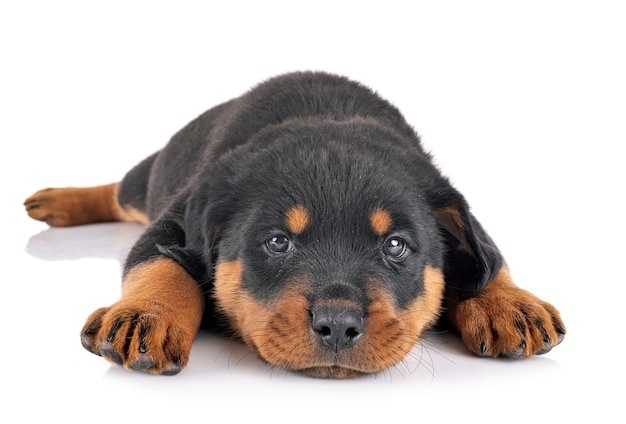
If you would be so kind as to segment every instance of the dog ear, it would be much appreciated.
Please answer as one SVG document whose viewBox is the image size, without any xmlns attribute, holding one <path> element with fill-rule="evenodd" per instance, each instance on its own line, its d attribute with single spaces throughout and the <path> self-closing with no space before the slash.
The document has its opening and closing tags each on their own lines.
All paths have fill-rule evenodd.
<svg viewBox="0 0 626 424">
<path fill-rule="evenodd" d="M 185 211 L 182 219 L 185 233 L 185 240 L 184 247 L 169 248 L 169 253 L 161 252 L 177 260 L 199 283 L 205 283 L 212 279 L 215 262 L 217 255 L 217 245 L 219 238 L 221 224 L 225 218 L 223 201 L 214 199 L 203 190 L 196 190 L 196 192 L 188 198 L 185 204 Z"/>
<path fill-rule="evenodd" d="M 446 282 L 446 297 L 462 300 L 471 297 L 480 291 L 498 272 L 503 262 L 502 255 L 495 244 L 475 217 L 471 214 L 468 204 L 461 194 L 451 187 L 438 191 L 431 198 L 433 213 L 442 233 L 446 247 L 444 269 L 444 274 Z"/>
<path fill-rule="evenodd" d="M 208 271 L 208 266 L 196 252 L 191 249 L 178 246 L 165 246 L 157 243 L 156 248 L 161 254 L 174 260 L 181 266 L 199 283 L 203 283 L 209 279 Z"/>
<path fill-rule="evenodd" d="M 190 274 L 199 284 L 203 284 L 211 280 L 214 262 L 217 227 L 216 223 L 218 219 L 212 211 L 220 210 L 207 199 L 198 196 L 192 197 L 181 195 L 180 201 L 174 201 L 168 211 L 155 220 L 142 235 L 131 251 L 128 257 L 126 267 L 128 269 L 144 260 L 161 255 L 174 260 Z"/>
<path fill-rule="evenodd" d="M 189 237 L 186 230 L 183 208 L 172 206 L 172 208 L 151 223 L 134 245 L 126 258 L 124 272 L 126 273 L 135 266 L 160 256 L 164 256 L 174 260 L 190 274 L 200 284 L 208 279 L 208 268 L 196 243 L 188 243 Z"/>
</svg>

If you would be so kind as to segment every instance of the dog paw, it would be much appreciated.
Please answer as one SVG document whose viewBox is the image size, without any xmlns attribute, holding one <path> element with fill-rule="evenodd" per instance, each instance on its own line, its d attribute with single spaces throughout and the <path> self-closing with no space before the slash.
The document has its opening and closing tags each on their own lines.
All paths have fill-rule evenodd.
<svg viewBox="0 0 626 424">
<path fill-rule="evenodd" d="M 42 221 L 53 227 L 62 227 L 80 225 L 97 222 L 120 220 L 125 218 L 123 211 L 117 202 L 117 184 L 110 184 L 101 186 L 85 187 L 48 188 L 37 192 L 25 200 L 24 205 L 29 216 L 36 220 Z"/>
<path fill-rule="evenodd" d="M 128 370 L 139 370 L 162 375 L 176 375 L 186 366 L 194 337 L 194 333 L 178 326 L 175 313 L 162 303 L 154 301 L 132 301 L 126 300 L 119 302 L 108 308 L 100 308 L 90 315 L 81 332 L 81 340 L 83 347 L 89 351 L 123 367 Z"/>
<path fill-rule="evenodd" d="M 546 353 L 563 340 L 565 333 L 565 327 L 556 308 L 532 294 L 513 285 L 504 284 L 494 281 L 474 297 L 460 302 L 455 309 L 453 319 L 465 345 L 473 352 L 480 356 L 501 357 L 518 359 Z"/>
<path fill-rule="evenodd" d="M 51 226 L 65 226 L 69 225 L 71 210 L 70 196 L 65 196 L 70 189 L 48 188 L 39 191 L 30 196 L 24 203 L 28 215 L 33 219 L 45 222 Z"/>
</svg>

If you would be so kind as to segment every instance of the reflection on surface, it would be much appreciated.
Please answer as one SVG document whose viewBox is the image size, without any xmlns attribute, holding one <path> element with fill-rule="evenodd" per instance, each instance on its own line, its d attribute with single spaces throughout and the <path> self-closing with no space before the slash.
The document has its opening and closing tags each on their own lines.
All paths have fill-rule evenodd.
<svg viewBox="0 0 626 424">
<path fill-rule="evenodd" d="M 521 383 L 548 380 L 559 373 L 559 364 L 547 356 L 541 356 L 522 361 L 479 358 L 471 354 L 453 333 L 427 332 L 424 338 L 412 350 L 403 361 L 391 369 L 357 380 L 363 382 L 418 382 L 427 386 L 442 384 L 473 384 L 477 382 L 495 384 L 512 379 Z M 122 264 L 129 250 L 145 228 L 141 225 L 125 223 L 105 223 L 65 228 L 48 228 L 30 237 L 25 249 L 32 261 L 76 261 L 68 264 L 54 264 L 54 276 L 66 278 L 70 275 L 79 275 L 81 280 L 75 287 L 82 287 L 82 277 L 90 274 L 96 287 L 101 279 L 107 279 L 103 284 L 117 293 L 117 284 L 108 284 L 109 277 L 104 267 L 89 259 L 113 259 Z M 234 381 L 253 379 L 265 380 L 308 381 L 294 373 L 288 373 L 265 364 L 243 344 L 231 338 L 200 332 L 194 343 L 188 367 L 174 380 L 187 382 L 192 381 L 204 385 L 211 379 Z M 105 375 L 113 380 L 154 382 L 154 376 L 139 377 L 140 373 L 134 372 L 132 377 L 120 367 L 112 366 Z M 34 278 L 30 284 L 22 287 L 30 292 L 34 289 L 41 295 L 50 289 L 49 276 Z M 104 362 L 101 358 L 91 357 L 80 347 L 76 347 L 76 354 L 82 365 L 91 364 L 99 369 Z M 80 321 L 85 313 L 81 308 L 79 312 L 72 311 L 72 305 L 80 306 L 87 299 L 81 298 L 79 302 L 63 303 L 65 312 L 71 319 Z M 40 310 L 59 318 L 59 312 L 51 310 L 52 304 L 44 302 Z M 38 264 L 39 274 L 45 275 L 52 264 Z M 70 287 L 74 279 L 65 280 L 62 287 Z M 14 294 L 18 299 L 26 296 Z M 72 341 L 70 347 L 79 344 Z M 62 358 L 60 362 L 67 362 L 67 358 Z M 42 286 L 37 286 L 37 281 L 41 281 Z M 62 273 L 70 268 L 74 271 Z"/>
<path fill-rule="evenodd" d="M 36 258 L 50 261 L 67 260 L 76 260 L 86 258 L 116 259 L 122 262 L 133 244 L 146 227 L 138 224 L 115 222 L 117 223 L 104 223 L 62 228 L 49 228 L 31 237 L 26 246 L 26 252 Z"/>
</svg>

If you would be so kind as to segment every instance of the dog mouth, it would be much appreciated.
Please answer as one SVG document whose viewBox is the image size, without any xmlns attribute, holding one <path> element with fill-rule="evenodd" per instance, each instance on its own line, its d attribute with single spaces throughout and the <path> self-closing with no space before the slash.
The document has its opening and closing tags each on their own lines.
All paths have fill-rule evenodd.
<svg viewBox="0 0 626 424">
<path fill-rule="evenodd" d="M 314 378 L 344 379 L 377 373 L 394 366 L 405 358 L 419 340 L 423 331 L 434 323 L 439 314 L 443 292 L 443 276 L 438 270 L 432 278 L 426 278 L 425 291 L 412 302 L 401 308 L 381 284 L 370 283 L 367 293 L 369 301 L 366 305 L 340 298 L 327 298 L 320 302 L 311 302 L 306 295 L 307 288 L 295 283 L 272 302 L 261 302 L 237 284 L 233 287 L 216 285 L 221 302 L 222 310 L 226 312 L 233 331 L 262 359 L 273 366 Z M 224 278 L 216 278 L 216 282 L 225 281 Z"/>
<path fill-rule="evenodd" d="M 245 316 L 239 319 L 236 332 L 251 349 L 270 365 L 310 377 L 324 379 L 349 379 L 380 372 L 397 364 L 407 355 L 419 340 L 423 331 L 436 318 L 436 313 L 426 313 L 420 303 L 410 311 L 398 310 L 384 297 L 376 297 L 365 313 L 357 313 L 355 309 L 339 307 L 335 305 L 319 308 L 313 314 L 307 300 L 302 296 L 294 296 L 289 299 L 283 298 L 284 304 L 280 304 L 271 309 L 264 307 L 253 308 L 257 303 L 248 303 Z"/>
<path fill-rule="evenodd" d="M 337 366 L 315 366 L 317 367 L 304 368 L 296 371 L 305 376 L 313 378 L 328 379 L 350 379 L 359 377 L 370 373 L 347 367 Z"/>
<path fill-rule="evenodd" d="M 360 332 L 350 326 L 341 337 L 334 336 L 336 328 L 328 333 L 328 329 L 318 329 L 314 324 L 306 323 L 308 314 L 288 315 L 279 314 L 266 321 L 268 326 L 243 335 L 245 343 L 270 365 L 313 378 L 328 379 L 349 379 L 376 373 L 393 366 L 404 358 L 420 338 L 420 333 L 406 327 L 403 321 L 394 317 L 386 320 L 366 319 Z"/>
<path fill-rule="evenodd" d="M 402 360 L 420 339 L 421 331 L 407 328 L 403 320 L 395 318 L 384 320 L 368 320 L 362 333 L 355 337 L 351 336 L 341 342 L 327 340 L 306 324 L 303 313 L 299 318 L 291 315 L 287 318 L 280 313 L 280 318 L 274 317 L 264 322 L 264 325 L 245 333 L 240 333 L 244 342 L 266 362 L 273 366 L 314 378 L 327 379 L 349 379 L 380 372 L 395 365 Z M 293 323 L 302 320 L 301 324 Z"/>
<path fill-rule="evenodd" d="M 389 358 L 398 358 L 405 355 L 391 355 L 388 351 L 384 353 L 385 359 L 376 356 L 366 347 L 355 346 L 337 353 L 306 337 L 288 345 L 272 346 L 265 345 L 253 347 L 259 357 L 271 365 L 282 369 L 309 377 L 323 379 L 349 379 L 379 372 L 395 364 Z M 297 348 L 300 352 L 294 353 Z"/>
</svg>

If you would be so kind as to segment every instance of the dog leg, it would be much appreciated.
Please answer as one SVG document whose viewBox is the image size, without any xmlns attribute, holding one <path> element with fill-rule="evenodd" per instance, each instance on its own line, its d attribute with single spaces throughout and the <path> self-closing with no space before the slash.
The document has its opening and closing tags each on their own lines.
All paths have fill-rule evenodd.
<svg viewBox="0 0 626 424">
<path fill-rule="evenodd" d="M 24 203 L 28 214 L 31 218 L 45 222 L 51 226 L 60 227 L 80 225 L 98 222 L 121 221 L 147 223 L 148 219 L 146 213 L 130 208 L 123 208 L 118 201 L 118 183 L 105 185 L 80 188 L 69 187 L 65 188 L 50 188 L 38 191 L 27 199 Z"/>
<path fill-rule="evenodd" d="M 453 325 L 460 333 L 464 344 L 473 352 L 480 356 L 516 358 L 525 358 L 533 355 L 546 353 L 563 340 L 565 332 L 565 327 L 556 308 L 528 292 L 517 287 L 513 282 L 507 267 L 503 266 L 495 278 L 473 297 L 458 302 L 448 301 L 446 305 L 448 317 Z"/>
<path fill-rule="evenodd" d="M 98 309 L 89 316 L 81 332 L 81 342 L 87 350 L 129 370 L 141 370 L 156 374 L 169 375 L 177 374 L 187 364 L 193 340 L 199 328 L 204 308 L 204 298 L 198 284 L 178 263 L 168 258 L 160 258 L 135 266 L 126 275 L 120 300 L 111 306 Z"/>
</svg>

